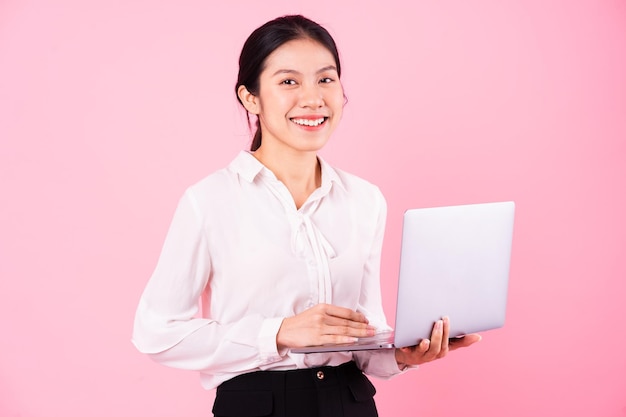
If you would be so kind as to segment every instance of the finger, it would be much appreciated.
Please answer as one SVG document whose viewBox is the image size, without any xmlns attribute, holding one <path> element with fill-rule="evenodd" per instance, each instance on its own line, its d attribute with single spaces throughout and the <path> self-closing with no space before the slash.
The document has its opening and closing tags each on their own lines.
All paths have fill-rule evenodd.
<svg viewBox="0 0 626 417">
<path fill-rule="evenodd" d="M 441 350 L 439 354 L 440 358 L 444 357 L 447 353 L 449 349 L 449 340 L 450 326 L 450 322 L 449 317 L 445 316 L 444 316 L 442 320 L 443 324 L 442 335 L 442 339 Z"/>
<path fill-rule="evenodd" d="M 349 336 L 343 335 L 325 335 L 321 337 L 321 344 L 337 344 L 352 343 L 357 341 L 359 339 L 356 337 Z"/>
<path fill-rule="evenodd" d="M 418 344 L 414 346 L 404 347 L 397 349 L 402 353 L 399 357 L 396 353 L 396 358 L 401 357 L 400 362 L 408 364 L 418 365 L 427 362 L 431 360 L 426 355 L 429 349 L 430 345 L 430 339 L 422 339 Z"/>
<path fill-rule="evenodd" d="M 429 339 L 424 339 L 420 341 L 420 343 L 416 346 L 416 350 L 423 355 L 424 354 L 428 351 L 431 343 Z"/>
<path fill-rule="evenodd" d="M 342 307 L 325 304 L 324 309 L 325 316 L 324 321 L 325 328 L 323 333 L 328 334 L 333 334 L 344 335 L 354 337 L 366 337 L 375 335 L 375 327 L 370 325 L 365 316 L 361 313 Z"/>
<path fill-rule="evenodd" d="M 461 348 L 467 347 L 475 343 L 479 342 L 482 338 L 479 334 L 471 334 L 456 338 L 450 339 L 449 344 L 449 350 L 452 351 Z"/>
<path fill-rule="evenodd" d="M 438 320 L 434 325 L 431 333 L 430 346 L 428 350 L 425 355 L 431 360 L 437 357 L 441 350 L 443 331 L 443 320 Z"/>
<path fill-rule="evenodd" d="M 346 319 L 342 319 L 330 316 L 326 318 L 322 331 L 324 334 L 337 335 L 344 335 L 354 337 L 366 337 L 375 335 L 375 328 L 372 326 L 364 323 L 356 322 Z"/>
<path fill-rule="evenodd" d="M 326 316 L 324 320 L 324 324 L 331 326 L 336 326 L 349 327 L 357 329 L 375 329 L 375 327 L 366 323 L 352 320 L 344 318 L 341 318 L 333 316 Z"/>
<path fill-rule="evenodd" d="M 406 354 L 414 356 L 416 355 L 420 357 L 424 355 L 428 350 L 430 346 L 430 339 L 422 339 L 417 345 L 398 348 Z"/>
<path fill-rule="evenodd" d="M 332 305 L 325 305 L 325 311 L 327 315 L 362 323 L 370 323 L 367 319 L 362 313 L 346 308 L 338 306 Z"/>
</svg>

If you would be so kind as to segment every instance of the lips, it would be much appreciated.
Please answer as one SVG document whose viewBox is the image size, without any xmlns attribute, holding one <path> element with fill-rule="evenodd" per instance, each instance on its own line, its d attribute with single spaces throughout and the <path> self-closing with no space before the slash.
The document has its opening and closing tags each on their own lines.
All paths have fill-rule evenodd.
<svg viewBox="0 0 626 417">
<path fill-rule="evenodd" d="M 328 117 L 320 116 L 316 116 L 312 117 L 309 116 L 305 117 L 296 117 L 289 119 L 294 123 L 301 126 L 314 127 L 320 126 L 328 120 Z"/>
</svg>

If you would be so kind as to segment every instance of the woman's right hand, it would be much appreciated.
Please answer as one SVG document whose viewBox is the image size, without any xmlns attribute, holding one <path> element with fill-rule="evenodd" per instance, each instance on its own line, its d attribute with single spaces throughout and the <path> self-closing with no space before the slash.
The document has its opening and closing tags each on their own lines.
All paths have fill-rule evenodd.
<svg viewBox="0 0 626 417">
<path fill-rule="evenodd" d="M 366 317 L 362 314 L 346 308 L 327 304 L 319 304 L 293 317 L 284 318 L 277 335 L 277 345 L 278 349 L 333 344 L 348 343 L 354 341 L 358 338 L 371 336 L 375 335 L 375 328 L 368 324 Z"/>
</svg>

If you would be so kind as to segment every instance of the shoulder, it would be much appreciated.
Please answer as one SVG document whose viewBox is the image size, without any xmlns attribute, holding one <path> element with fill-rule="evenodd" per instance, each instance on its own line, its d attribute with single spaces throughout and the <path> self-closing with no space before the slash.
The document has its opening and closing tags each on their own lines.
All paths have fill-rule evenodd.
<svg viewBox="0 0 626 417">
<path fill-rule="evenodd" d="M 356 197 L 360 199 L 364 199 L 369 202 L 377 202 L 381 204 L 385 204 L 385 199 L 379 187 L 371 182 L 354 174 L 350 173 L 338 168 L 332 167 L 334 172 L 335 180 L 339 186 L 338 188 L 343 190 L 349 195 Z"/>
<path fill-rule="evenodd" d="M 186 189 L 182 198 L 189 201 L 199 212 L 204 213 L 211 208 L 228 205 L 235 196 L 242 181 L 246 182 L 245 178 L 242 178 L 242 173 L 238 166 L 241 162 L 242 156 L 238 155 L 230 164 L 211 173 L 190 186 Z"/>
<path fill-rule="evenodd" d="M 387 204 L 384 196 L 379 187 L 368 180 L 365 179 L 337 168 L 333 168 L 335 175 L 331 200 L 339 204 L 334 207 L 349 214 L 349 217 L 366 236 L 376 236 L 384 231 L 387 213 Z"/>
<path fill-rule="evenodd" d="M 335 168 L 325 164 L 327 168 L 330 179 L 334 184 L 331 189 L 331 200 L 342 206 L 344 210 L 349 210 L 355 219 L 359 219 L 366 223 L 377 224 L 380 220 L 386 218 L 387 208 L 387 204 L 383 194 L 378 186 L 365 179 L 341 169 Z M 372 223 L 372 219 L 380 219 Z"/>
<path fill-rule="evenodd" d="M 354 188 L 375 191 L 373 190 L 378 190 L 378 187 L 370 181 L 356 175 L 335 167 L 333 169 L 338 177 L 345 186 L 347 188 Z"/>
<path fill-rule="evenodd" d="M 229 188 L 232 183 L 235 179 L 235 176 L 226 168 L 222 168 L 206 176 L 190 186 L 186 190 L 186 194 L 190 194 L 198 197 L 216 193 L 220 193 Z"/>
<path fill-rule="evenodd" d="M 249 153 L 245 151 L 241 151 L 227 166 L 216 171 L 210 174 L 196 183 L 189 187 L 188 192 L 195 194 L 204 194 L 211 193 L 216 191 L 221 192 L 225 192 L 231 189 L 233 185 L 241 184 L 243 182 L 252 183 L 254 179 L 262 169 L 262 165 Z"/>
</svg>

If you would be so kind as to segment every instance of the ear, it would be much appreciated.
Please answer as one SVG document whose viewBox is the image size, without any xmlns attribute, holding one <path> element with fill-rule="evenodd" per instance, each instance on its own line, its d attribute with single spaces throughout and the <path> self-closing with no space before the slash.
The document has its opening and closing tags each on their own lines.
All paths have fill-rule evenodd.
<svg viewBox="0 0 626 417">
<path fill-rule="evenodd" d="M 246 110 L 250 113 L 258 115 L 260 111 L 259 110 L 259 102 L 258 97 L 249 92 L 247 88 L 243 85 L 240 85 L 237 90 L 238 96 Z"/>
</svg>

